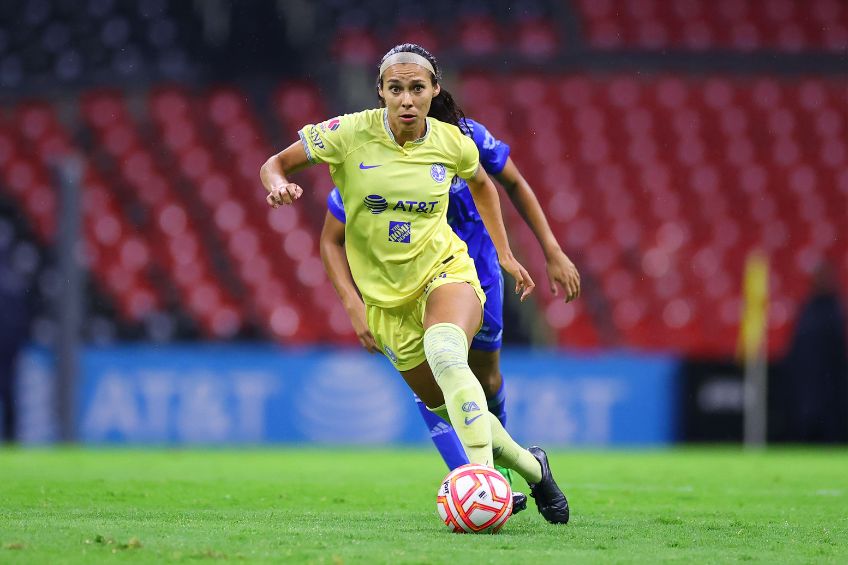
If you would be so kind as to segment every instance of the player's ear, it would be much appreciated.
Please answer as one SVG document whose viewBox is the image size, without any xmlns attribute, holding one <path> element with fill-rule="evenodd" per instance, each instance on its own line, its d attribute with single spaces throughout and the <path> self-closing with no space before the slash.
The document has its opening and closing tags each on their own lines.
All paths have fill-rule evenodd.
<svg viewBox="0 0 848 565">
<path fill-rule="evenodd" d="M 439 83 L 436 83 L 435 87 L 434 88 L 434 93 L 433 97 L 434 97 L 438 96 L 441 91 L 441 88 Z"/>
</svg>

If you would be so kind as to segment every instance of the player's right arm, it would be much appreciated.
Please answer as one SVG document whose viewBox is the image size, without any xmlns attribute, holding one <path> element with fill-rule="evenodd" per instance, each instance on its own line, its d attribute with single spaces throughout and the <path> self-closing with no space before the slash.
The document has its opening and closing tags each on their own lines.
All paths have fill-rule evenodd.
<svg viewBox="0 0 848 565">
<path fill-rule="evenodd" d="M 364 348 L 371 353 L 379 352 L 375 339 L 367 325 L 365 305 L 358 292 L 352 277 L 344 249 L 345 235 L 345 226 L 331 211 L 327 211 L 320 237 L 320 251 L 325 270 L 333 285 L 350 319 L 357 337 Z"/>
<path fill-rule="evenodd" d="M 275 208 L 283 204 L 290 204 L 302 195 L 302 188 L 298 185 L 287 180 L 287 176 L 311 165 L 303 144 L 297 141 L 279 153 L 269 158 L 260 169 L 260 178 L 269 195 L 265 198 L 269 205 Z"/>
<path fill-rule="evenodd" d="M 300 139 L 279 153 L 269 158 L 260 168 L 260 177 L 264 187 L 269 193 L 266 199 L 269 205 L 275 208 L 283 204 L 291 204 L 302 195 L 302 187 L 287 180 L 288 176 L 312 164 L 326 163 L 331 166 L 338 165 L 343 161 L 347 147 L 356 129 L 357 113 L 334 118 L 318 124 L 307 124 L 298 133 Z"/>
</svg>

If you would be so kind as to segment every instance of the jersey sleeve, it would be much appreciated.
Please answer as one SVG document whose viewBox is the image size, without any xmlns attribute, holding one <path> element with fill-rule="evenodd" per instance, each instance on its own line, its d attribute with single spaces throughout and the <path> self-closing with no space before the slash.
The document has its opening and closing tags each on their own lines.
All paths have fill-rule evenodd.
<svg viewBox="0 0 848 565">
<path fill-rule="evenodd" d="M 497 174 L 502 171 L 510 155 L 510 145 L 493 136 L 483 124 L 470 119 L 465 120 L 473 140 L 479 151 L 480 162 L 488 174 Z"/>
<path fill-rule="evenodd" d="M 479 153 L 477 148 L 472 139 L 459 133 L 460 141 L 460 157 L 457 166 L 457 176 L 466 180 L 472 178 L 475 174 L 480 165 Z"/>
<path fill-rule="evenodd" d="M 328 194 L 327 203 L 328 209 L 331 214 L 342 223 L 346 223 L 346 217 L 341 196 L 337 187 L 333 187 L 332 191 Z"/>
<path fill-rule="evenodd" d="M 356 118 L 356 114 L 347 114 L 324 121 L 318 124 L 309 124 L 303 127 L 298 133 L 302 144 L 309 160 L 312 164 L 323 163 L 338 165 L 344 160 L 350 140 L 355 128 L 353 123 Z"/>
</svg>

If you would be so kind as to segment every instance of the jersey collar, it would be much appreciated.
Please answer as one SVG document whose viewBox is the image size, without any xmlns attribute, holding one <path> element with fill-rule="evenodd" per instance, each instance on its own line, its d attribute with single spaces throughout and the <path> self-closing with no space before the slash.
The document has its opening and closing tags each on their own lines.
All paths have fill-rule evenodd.
<svg viewBox="0 0 848 565">
<path fill-rule="evenodd" d="M 393 133 L 389 125 L 388 118 L 387 109 L 384 108 L 383 115 L 383 122 L 384 128 L 389 137 L 394 144 L 400 146 L 397 142 Z M 418 144 L 423 143 L 426 139 L 429 133 L 430 129 L 430 119 L 425 117 L 425 131 L 423 135 L 419 138 L 413 141 L 408 143 Z"/>
</svg>

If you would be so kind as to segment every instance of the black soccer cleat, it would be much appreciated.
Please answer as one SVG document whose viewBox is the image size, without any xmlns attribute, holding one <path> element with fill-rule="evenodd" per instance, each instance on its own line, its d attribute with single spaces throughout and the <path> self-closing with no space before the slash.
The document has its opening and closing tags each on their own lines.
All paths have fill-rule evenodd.
<svg viewBox="0 0 848 565">
<path fill-rule="evenodd" d="M 554 524 L 566 524 L 569 520 L 570 513 L 567 499 L 553 478 L 545 451 L 534 445 L 527 450 L 539 461 L 542 471 L 542 477 L 539 483 L 529 485 L 531 490 L 531 495 L 535 500 L 538 510 L 547 521 Z"/>
<path fill-rule="evenodd" d="M 514 515 L 526 509 L 527 505 L 527 497 L 524 493 L 518 492 L 513 491 L 512 495 L 513 505 L 512 514 Z"/>
</svg>

